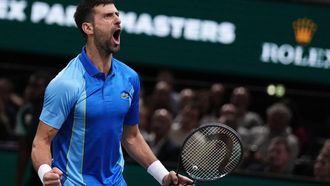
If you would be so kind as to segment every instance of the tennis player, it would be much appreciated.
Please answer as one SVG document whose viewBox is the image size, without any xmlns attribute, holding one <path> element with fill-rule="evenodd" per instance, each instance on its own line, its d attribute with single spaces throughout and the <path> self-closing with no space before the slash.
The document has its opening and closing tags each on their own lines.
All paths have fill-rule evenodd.
<svg viewBox="0 0 330 186">
<path fill-rule="evenodd" d="M 161 185 L 179 185 L 192 184 L 192 180 L 182 176 L 177 176 L 174 171 L 169 172 L 154 155 L 144 140 L 138 128 L 139 116 L 139 101 L 140 85 L 138 74 L 133 70 L 112 56 L 120 49 L 120 43 L 121 21 L 113 0 L 82 0 L 78 6 L 74 16 L 77 26 L 85 37 L 87 43 L 79 55 L 70 61 L 66 67 L 50 82 L 45 92 L 44 105 L 40 116 L 40 120 L 33 144 L 32 151 L 32 159 L 34 167 L 44 185 L 51 185 L 78 186 L 82 185 L 95 186 L 101 185 L 112 186 L 126 186 L 122 173 L 124 168 L 124 162 L 121 144 L 133 158 L 143 166 Z"/>
</svg>

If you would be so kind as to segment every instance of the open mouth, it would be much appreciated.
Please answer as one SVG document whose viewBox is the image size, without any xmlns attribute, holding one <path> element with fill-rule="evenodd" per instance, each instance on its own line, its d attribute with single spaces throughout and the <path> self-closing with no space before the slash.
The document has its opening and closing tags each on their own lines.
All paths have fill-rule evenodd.
<svg viewBox="0 0 330 186">
<path fill-rule="evenodd" d="M 113 34 L 113 40 L 115 44 L 119 45 L 120 43 L 120 36 L 121 30 L 120 29 L 116 30 Z"/>
</svg>

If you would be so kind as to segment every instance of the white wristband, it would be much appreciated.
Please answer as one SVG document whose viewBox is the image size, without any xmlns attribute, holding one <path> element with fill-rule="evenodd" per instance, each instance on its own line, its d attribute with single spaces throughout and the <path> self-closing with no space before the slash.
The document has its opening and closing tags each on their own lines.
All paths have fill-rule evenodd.
<svg viewBox="0 0 330 186">
<path fill-rule="evenodd" d="M 52 168 L 47 164 L 43 164 L 39 167 L 38 171 L 38 175 L 42 183 L 43 183 L 43 180 L 44 174 L 52 170 Z"/>
<path fill-rule="evenodd" d="M 147 172 L 151 175 L 162 185 L 162 181 L 165 175 L 166 177 L 166 175 L 170 173 L 169 172 L 163 165 L 163 164 L 158 160 L 154 162 L 147 168 Z"/>
</svg>

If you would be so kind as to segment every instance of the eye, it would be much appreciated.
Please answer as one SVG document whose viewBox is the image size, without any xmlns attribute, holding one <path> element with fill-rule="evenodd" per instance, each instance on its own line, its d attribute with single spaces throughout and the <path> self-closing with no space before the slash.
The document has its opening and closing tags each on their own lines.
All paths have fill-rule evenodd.
<svg viewBox="0 0 330 186">
<path fill-rule="evenodd" d="M 106 18 L 109 18 L 113 16 L 113 13 L 107 13 L 107 15 L 106 13 L 104 17 Z"/>
</svg>

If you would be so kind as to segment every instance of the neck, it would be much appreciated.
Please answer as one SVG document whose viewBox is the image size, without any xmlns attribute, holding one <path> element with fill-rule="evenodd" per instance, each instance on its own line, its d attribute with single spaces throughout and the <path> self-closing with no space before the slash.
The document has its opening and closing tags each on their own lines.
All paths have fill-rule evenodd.
<svg viewBox="0 0 330 186">
<path fill-rule="evenodd" d="M 111 67 L 112 63 L 112 53 L 107 53 L 102 50 L 103 49 L 98 49 L 95 45 L 91 44 L 87 44 L 86 47 L 86 53 L 87 55 L 100 72 L 102 72 L 107 76 L 110 72 Z"/>
</svg>

